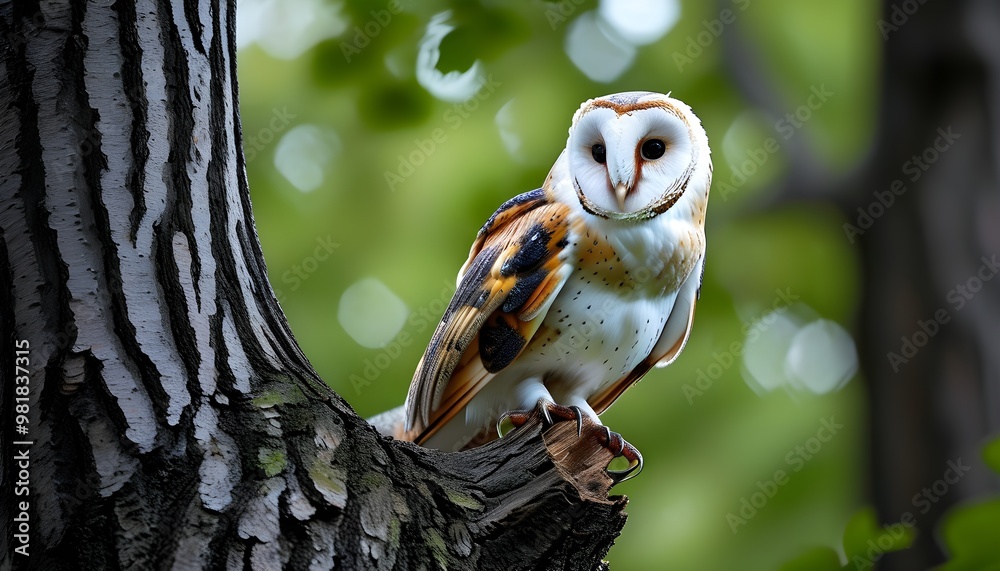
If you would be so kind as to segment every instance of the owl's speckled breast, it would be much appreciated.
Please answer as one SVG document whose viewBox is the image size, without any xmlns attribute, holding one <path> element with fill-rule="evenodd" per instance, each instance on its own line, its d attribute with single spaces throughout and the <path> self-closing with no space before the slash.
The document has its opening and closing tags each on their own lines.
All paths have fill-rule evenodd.
<svg viewBox="0 0 1000 571">
<path fill-rule="evenodd" d="M 566 262 L 574 264 L 574 270 L 547 314 L 542 326 L 530 342 L 520 360 L 534 374 L 546 376 L 546 385 L 557 400 L 572 394 L 588 396 L 627 374 L 648 356 L 659 339 L 674 304 L 677 290 L 696 264 L 701 243 L 698 231 L 692 226 L 681 237 L 663 242 L 671 246 L 656 252 L 645 252 L 648 264 L 636 264 L 637 252 L 620 253 L 606 236 L 595 229 L 581 227 L 570 249 L 575 255 Z"/>
</svg>

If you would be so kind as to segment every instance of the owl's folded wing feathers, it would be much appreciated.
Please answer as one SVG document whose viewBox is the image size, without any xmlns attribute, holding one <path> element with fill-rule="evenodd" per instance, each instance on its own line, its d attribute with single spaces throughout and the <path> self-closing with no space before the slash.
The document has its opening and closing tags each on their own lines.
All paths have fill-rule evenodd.
<svg viewBox="0 0 1000 571">
<path fill-rule="evenodd" d="M 458 287 L 417 368 L 406 399 L 406 431 L 409 438 L 419 443 L 427 439 L 473 398 L 493 375 L 507 367 L 521 352 L 539 327 L 552 300 L 565 282 L 572 268 L 564 262 L 570 256 L 567 247 L 570 241 L 569 207 L 551 200 L 542 188 L 516 197 L 500 207 L 482 228 L 460 273 Z"/>
</svg>

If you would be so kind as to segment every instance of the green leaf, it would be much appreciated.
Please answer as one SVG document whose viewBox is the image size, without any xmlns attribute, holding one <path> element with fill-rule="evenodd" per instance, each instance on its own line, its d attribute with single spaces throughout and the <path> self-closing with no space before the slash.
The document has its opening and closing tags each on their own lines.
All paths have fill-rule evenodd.
<svg viewBox="0 0 1000 571">
<path fill-rule="evenodd" d="M 1000 474 L 1000 438 L 999 438 L 989 443 L 984 447 L 983 454 L 983 460 L 991 469 Z"/>
<path fill-rule="evenodd" d="M 937 569 L 941 571 L 1000 571 L 1000 552 L 997 545 L 997 531 L 1000 527 L 1000 498 L 975 504 L 963 506 L 951 511 L 945 516 L 942 524 L 943 538 L 951 558 L 949 562 Z"/>
<path fill-rule="evenodd" d="M 870 507 L 865 507 L 854 515 L 848 523 L 845 530 L 843 540 L 844 550 L 850 565 L 864 567 L 863 562 L 875 562 L 885 553 L 901 550 L 910 546 L 915 535 L 914 530 L 898 522 L 882 526 L 878 524 L 874 508 Z"/>
</svg>

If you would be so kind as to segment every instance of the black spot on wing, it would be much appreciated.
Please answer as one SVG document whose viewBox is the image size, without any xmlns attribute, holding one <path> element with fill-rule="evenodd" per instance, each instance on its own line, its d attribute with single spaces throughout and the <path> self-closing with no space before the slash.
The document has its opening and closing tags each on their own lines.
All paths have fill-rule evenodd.
<svg viewBox="0 0 1000 571">
<path fill-rule="evenodd" d="M 517 330 L 512 327 L 502 318 L 488 320 L 482 327 L 479 336 L 479 349 L 481 359 L 486 370 L 491 373 L 496 373 L 508 366 L 517 356 L 526 344 L 526 340 Z"/>
<path fill-rule="evenodd" d="M 479 309 L 483 306 L 488 299 L 490 292 L 485 290 L 480 290 L 479 297 L 475 301 L 473 305 L 474 308 Z"/>
<path fill-rule="evenodd" d="M 538 206 L 547 201 L 544 190 L 540 188 L 516 196 L 503 203 L 491 216 L 479 231 L 479 236 L 483 236 L 491 230 L 497 218 L 510 209 L 529 203 L 536 202 Z"/>
<path fill-rule="evenodd" d="M 524 273 L 533 270 L 543 262 L 549 255 L 548 243 L 551 237 L 551 232 L 544 227 L 541 223 L 537 223 L 529 230 L 521 240 L 519 249 L 510 259 L 506 260 L 501 268 L 501 274 L 505 276 Z"/>
<path fill-rule="evenodd" d="M 463 306 L 470 306 L 478 309 L 482 307 L 489 295 L 482 287 L 488 277 L 495 262 L 500 253 L 500 248 L 496 246 L 491 246 L 479 252 L 464 275 L 460 284 L 442 318 L 442 322 L 447 322 L 456 310 Z"/>
<path fill-rule="evenodd" d="M 549 273 L 545 268 L 540 268 L 522 277 L 519 277 L 510 292 L 501 309 L 505 312 L 509 313 L 515 311 L 523 306 Z"/>
</svg>

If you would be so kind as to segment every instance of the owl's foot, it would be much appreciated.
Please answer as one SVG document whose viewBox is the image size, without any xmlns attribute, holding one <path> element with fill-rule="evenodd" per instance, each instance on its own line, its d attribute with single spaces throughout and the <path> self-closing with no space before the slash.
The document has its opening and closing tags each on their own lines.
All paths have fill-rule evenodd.
<svg viewBox="0 0 1000 571">
<path fill-rule="evenodd" d="M 623 458 L 629 463 L 625 470 L 607 470 L 615 485 L 631 478 L 640 473 L 643 466 L 642 454 L 619 434 L 587 417 L 587 425 L 588 436 L 592 436 L 604 447 L 613 453 L 615 458 Z M 546 399 L 540 399 L 535 410 L 522 410 L 508 411 L 501 416 L 497 424 L 498 433 L 502 435 L 501 425 L 508 422 L 516 429 L 527 423 L 534 414 L 541 415 L 545 429 L 561 421 L 576 421 L 578 438 L 582 436 L 583 432 L 585 415 L 580 407 L 574 406 L 569 407 L 558 405 Z"/>
<path fill-rule="evenodd" d="M 621 457 L 629 462 L 628 468 L 621 470 L 608 470 L 608 473 L 616 485 L 637 475 L 641 472 L 643 465 L 643 459 L 641 454 L 634 446 L 629 443 L 618 433 L 611 431 L 607 426 L 600 426 L 603 430 L 603 445 L 615 454 L 615 458 Z"/>
<path fill-rule="evenodd" d="M 515 429 L 525 424 L 536 411 L 542 416 L 544 423 L 544 428 L 548 428 L 558 422 L 575 420 L 577 425 L 577 433 L 578 437 L 582 435 L 584 413 L 579 407 L 575 406 L 566 407 L 545 399 L 539 399 L 535 410 L 515 410 L 504 413 L 499 419 L 497 425 L 498 434 L 502 434 L 501 426 L 505 421 L 511 423 Z"/>
</svg>

